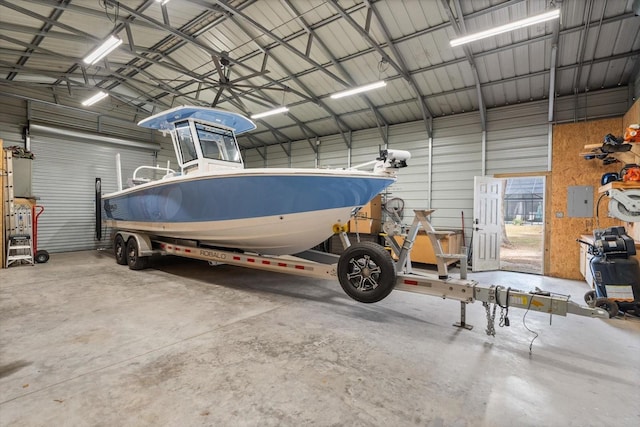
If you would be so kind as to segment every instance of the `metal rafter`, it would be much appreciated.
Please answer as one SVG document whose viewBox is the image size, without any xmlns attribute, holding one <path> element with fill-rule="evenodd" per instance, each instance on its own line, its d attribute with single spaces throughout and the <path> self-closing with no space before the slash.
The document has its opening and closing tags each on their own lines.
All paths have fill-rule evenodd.
<svg viewBox="0 0 640 427">
<path fill-rule="evenodd" d="M 142 13 L 114 0 L 103 0 L 109 3 L 115 4 L 118 3 L 120 8 L 128 13 L 133 17 L 144 20 L 158 28 L 167 32 L 184 41 L 201 49 L 209 55 L 223 56 L 222 52 L 219 52 L 205 44 L 199 41 L 193 36 L 186 34 L 181 31 L 166 25 Z M 290 88 L 284 84 L 277 81 L 266 76 L 264 78 L 285 90 L 289 90 L 302 98 L 306 99 L 311 102 L 314 102 L 314 100 L 303 94 Z M 261 70 L 256 70 L 241 62 L 235 59 L 226 57 L 228 60 L 239 67 L 244 69 L 250 73 L 259 73 Z"/>
<path fill-rule="evenodd" d="M 411 87 L 417 96 L 417 101 L 420 108 L 427 131 L 428 137 L 432 137 L 432 121 L 433 115 L 430 110 L 413 77 L 409 72 L 409 71 L 400 52 L 390 38 L 388 29 L 382 18 L 370 0 L 365 0 L 370 10 L 376 18 L 381 28 L 382 34 L 387 44 L 396 58 L 399 67 L 401 68 L 403 77 L 408 81 Z"/>
<path fill-rule="evenodd" d="M 315 40 L 325 54 L 330 60 L 331 64 L 343 75 L 349 86 L 357 86 L 357 83 L 351 78 L 349 74 L 344 68 L 340 62 L 336 60 L 331 51 L 318 35 L 311 29 L 302 15 L 297 10 L 289 0 L 283 0 L 284 3 L 288 8 L 294 17 L 298 20 L 300 24 L 309 34 L 309 40 L 308 51 L 311 47 L 311 41 Z M 388 123 L 379 110 L 371 101 L 368 96 L 362 94 L 362 98 L 376 118 L 376 125 L 379 131 L 385 145 L 388 145 L 388 136 L 382 126 L 387 127 Z"/>
<path fill-rule="evenodd" d="M 334 66 L 345 78 L 349 85 L 356 86 L 356 82 L 352 79 L 340 62 L 336 60 L 333 54 L 325 43 L 314 32 L 309 26 L 304 18 L 293 5 L 289 0 L 283 0 L 284 4 L 288 7 L 292 14 L 309 34 L 309 41 L 315 40 L 324 53 L 330 60 Z M 388 136 L 381 126 L 381 121 L 385 126 L 389 126 L 386 121 L 379 111 L 377 107 L 375 107 L 368 97 L 364 94 L 363 98 L 366 104 L 376 117 L 376 124 L 386 146 L 388 143 Z M 309 42 L 309 49 L 311 45 Z"/>
<path fill-rule="evenodd" d="M 410 40 L 446 28 L 451 25 L 450 22 L 445 22 L 393 40 L 394 44 Z M 474 12 L 467 15 L 469 19 L 484 15 L 522 2 L 527 0 L 509 0 L 502 3 L 491 6 Z M 317 30 L 341 18 L 341 14 L 335 14 L 320 21 L 310 26 L 311 30 Z M 308 34 L 304 29 L 283 38 L 286 43 Z M 374 47 L 361 51 L 352 56 L 348 56 L 339 60 L 341 62 L 347 59 L 352 59 L 358 56 L 364 55 L 375 51 Z M 349 14 L 353 13 L 366 7 L 365 3 L 358 3 L 345 10 Z M 238 59 L 242 61 L 250 59 L 260 52 L 252 52 Z M 277 46 L 277 42 L 264 47 L 268 50 Z M 634 15 L 630 13 L 623 16 L 630 17 Z M 380 47 L 387 47 L 381 44 Z M 373 4 L 377 2 L 370 1 Z"/>
<path fill-rule="evenodd" d="M 558 19 L 553 23 L 552 34 L 552 46 L 550 54 L 550 67 L 549 90 L 548 96 L 549 98 L 549 102 L 548 121 L 552 122 L 554 119 L 555 86 L 556 82 L 556 73 L 558 53 L 558 45 L 560 33 L 560 20 Z M 562 0 L 556 0 L 557 7 L 561 9 Z"/>
<path fill-rule="evenodd" d="M 370 17 L 370 13 L 374 12 L 382 28 L 387 42 L 387 46 L 391 48 L 398 60 L 402 62 L 402 58 L 391 41 L 383 21 L 375 9 L 373 9 L 371 3 L 367 2 L 369 7 L 368 11 L 366 28 L 360 27 L 350 15 L 343 9 L 338 4 L 336 0 L 328 0 L 333 7 L 364 39 L 368 41 L 369 45 L 404 78 L 415 92 L 417 96 L 418 104 L 420 106 L 423 117 L 426 123 L 427 131 L 430 138 L 432 130 L 432 116 L 412 77 L 404 64 L 398 65 L 371 36 L 369 33 Z M 388 135 L 386 132 L 383 140 L 387 141 Z"/>
<path fill-rule="evenodd" d="M 469 62 L 474 79 L 477 93 L 481 124 L 482 131 L 486 131 L 486 108 L 483 97 L 481 84 L 477 70 L 474 57 L 468 45 L 461 46 L 462 47 L 468 62 Z M 443 6 L 455 33 L 458 37 L 466 33 L 463 13 L 458 0 L 453 0 L 454 2 L 458 17 L 458 22 L 449 2 L 446 0 L 440 0 Z"/>
<path fill-rule="evenodd" d="M 294 48 L 282 39 L 240 10 L 231 6 L 226 2 L 219 0 L 212 0 L 216 5 L 224 10 L 235 18 L 238 17 L 247 22 L 278 43 L 278 45 L 283 47 L 296 56 L 312 65 L 317 70 L 325 74 L 330 78 L 347 87 L 349 86 L 348 83 L 343 80 L 308 56 Z M 207 8 L 212 7 L 209 3 L 202 0 L 188 0 L 191 2 Z M 237 19 L 233 20 L 237 23 Z"/>
<path fill-rule="evenodd" d="M 80 62 L 78 58 L 71 57 L 48 50 L 30 43 L 26 43 L 9 37 L 0 35 L 0 39 L 3 39 L 15 44 L 23 46 L 30 51 L 29 57 L 37 55 L 47 55 L 52 58 L 59 59 L 65 62 Z M 26 72 L 30 72 L 36 75 L 46 75 L 52 77 L 59 78 L 54 85 L 63 82 L 67 82 L 70 78 L 75 77 L 82 78 L 88 86 L 88 80 L 86 73 L 82 74 L 73 74 L 73 72 L 53 72 L 42 70 L 36 70 L 23 66 L 13 65 L 14 71 Z M 143 84 L 147 84 L 146 82 L 138 81 L 129 76 L 121 74 L 116 71 L 110 71 L 107 73 L 98 75 L 105 80 L 103 81 L 114 80 L 112 76 L 116 76 L 120 79 L 125 80 L 133 80 L 137 83 Z M 153 102 L 153 99 L 146 97 L 146 93 L 137 88 L 130 86 L 130 88 L 138 92 L 141 96 L 145 97 L 146 102 Z M 162 86 L 164 83 L 160 81 L 155 82 Z M 92 76 L 95 77 L 98 73 L 93 73 Z M 93 86 L 101 87 L 99 83 Z M 42 51 L 42 54 L 37 53 Z M 166 106 L 167 104 L 161 103 Z"/>
<path fill-rule="evenodd" d="M 532 43 L 539 42 L 552 39 L 552 34 L 546 34 L 521 41 L 501 46 L 496 48 L 474 53 L 474 57 L 478 58 L 528 45 Z M 414 75 L 435 70 L 452 65 L 467 62 L 466 57 L 461 57 L 452 60 L 410 71 L 409 74 Z M 427 30 L 423 30 L 392 40 L 394 44 L 401 43 L 431 32 L 433 28 L 442 29 L 451 25 L 447 22 L 435 27 L 431 27 Z M 340 63 L 372 53 L 376 50 L 372 47 L 337 59 Z M 603 24 L 613 23 L 636 16 L 632 12 L 607 18 L 602 21 Z M 583 30 L 583 25 L 572 27 L 560 31 L 561 36 L 572 34 Z M 312 69 L 299 72 L 291 77 L 302 77 L 314 71 L 315 70 Z M 404 77 L 400 75 L 387 77 L 386 81 L 391 81 Z M 479 11 L 465 16 L 468 18 L 477 15 Z M 284 83 L 291 78 L 287 77 L 278 81 Z M 381 49 L 387 47 L 386 43 L 380 45 Z M 323 66 L 330 66 L 332 62 L 326 62 Z M 592 21 L 592 25 L 599 21 Z M 520 3 L 521 0 L 515 1 Z M 491 8 L 499 6 L 497 5 Z"/>
<path fill-rule="evenodd" d="M 150 103 L 154 104 L 159 103 L 165 108 L 172 106 L 161 101 L 157 98 L 147 98 L 145 93 L 140 91 L 139 89 L 129 84 L 125 85 L 135 92 L 137 92 L 144 98 L 136 100 L 113 91 L 116 86 L 131 77 L 127 75 L 127 79 L 114 83 L 107 87 L 101 87 L 99 83 L 93 87 L 100 87 L 111 95 L 136 108 L 140 108 L 142 104 Z M 5 5 L 19 12 L 43 21 L 52 26 L 58 26 L 73 33 L 79 34 L 85 37 L 99 41 L 100 39 L 89 34 L 80 31 L 72 27 L 60 23 L 51 19 L 35 13 L 23 8 L 9 4 L 4 0 L 0 0 L 0 4 Z M 55 92 L 56 85 L 70 82 L 66 79 L 59 79 L 51 86 L 54 90 L 53 95 L 58 103 L 57 95 Z M 66 73 L 72 73 L 79 68 L 76 62 Z M 150 60 L 146 56 L 136 56 L 136 60 L 141 59 L 145 61 Z M 148 2 L 139 9 L 147 8 L 152 3 Z M 125 27 L 122 23 L 119 28 L 113 32 L 116 33 Z M 187 69 L 178 70 L 186 74 L 191 74 Z M 123 22 L 128 22 L 133 19 L 131 15 Z M 109 66 L 106 60 L 105 65 Z M 114 74 L 110 69 L 110 74 Z M 113 80 L 112 78 L 105 81 Z"/>
<path fill-rule="evenodd" d="M 487 87 L 500 84 L 543 76 L 549 74 L 549 69 L 499 80 L 487 82 L 483 83 L 483 87 Z M 612 60 L 639 57 L 637 60 L 637 69 L 640 69 L 640 50 L 636 50 L 627 53 L 615 55 L 611 57 L 607 57 L 595 60 L 594 64 Z M 435 98 L 460 93 L 474 91 L 476 85 L 435 93 L 428 96 Z M 388 108 L 404 105 L 415 102 L 415 99 L 406 99 L 387 104 L 383 107 Z M 344 116 L 363 114 L 367 112 L 367 108 L 348 112 L 341 114 Z M 557 67 L 557 71 L 568 71 L 577 68 L 578 64 Z M 328 116 L 307 121 L 309 124 L 323 121 L 328 119 Z M 615 87 L 620 86 L 615 84 Z"/>
<path fill-rule="evenodd" d="M 602 28 L 604 18 L 608 0 L 605 0 L 603 4 L 600 19 L 598 23 L 598 27 L 594 44 L 593 53 L 592 58 L 590 62 L 585 81 L 585 86 L 586 84 L 585 90 L 589 90 L 589 82 L 593 65 L 593 61 L 595 58 L 595 54 L 597 50 Z M 585 32 L 585 38 L 589 36 Z"/>
<path fill-rule="evenodd" d="M 343 126 L 348 130 L 350 130 L 349 126 L 333 112 L 331 108 L 318 98 L 313 93 L 304 83 L 295 77 L 291 79 L 311 97 L 315 98 L 315 103 L 321 107 L 331 115 L 335 121 L 339 132 L 347 144 L 348 145 L 346 136 L 342 128 Z M 317 136 L 315 132 L 305 124 L 296 118 L 295 115 L 289 114 L 289 117 L 297 123 L 303 129 L 303 133 L 305 133 L 304 128 L 308 129 L 312 135 Z M 291 73 L 285 65 L 272 55 L 271 60 L 284 70 L 287 75 L 291 75 Z M 247 31 L 240 22 L 235 21 L 231 16 L 230 19 L 243 31 L 247 34 Z M 260 48 L 261 48 L 260 44 L 254 40 L 254 43 Z"/>
<path fill-rule="evenodd" d="M 170 96 L 174 98 L 178 95 L 184 96 L 188 99 L 190 92 L 185 92 L 180 89 L 187 88 L 191 85 L 198 85 L 202 91 L 203 84 L 209 84 L 207 75 L 198 75 L 194 73 L 186 74 L 191 80 L 179 84 L 177 87 L 170 81 L 153 77 L 145 68 L 153 64 L 173 69 L 173 71 L 179 72 L 180 68 L 170 61 L 174 61 L 167 54 L 182 45 L 187 44 L 185 40 L 172 41 L 168 41 L 173 44 L 167 50 L 166 46 L 158 44 L 158 50 L 153 50 L 136 48 L 132 41 L 132 37 L 127 37 L 129 41 L 132 53 L 135 57 L 131 64 L 117 64 L 116 67 L 125 67 L 112 74 L 109 68 L 104 71 L 109 73 L 106 75 L 100 74 L 96 76 L 107 78 L 106 84 L 125 84 L 120 80 L 131 80 L 128 82 L 139 87 L 132 87 L 133 90 L 144 92 L 146 87 L 150 84 L 149 81 L 136 80 L 133 76 L 138 73 L 141 73 L 152 82 L 157 82 L 158 87 L 164 89 L 166 93 L 164 96 Z M 308 25 L 304 30 L 282 37 L 285 42 L 295 39 L 297 37 L 309 37 L 306 40 L 306 56 L 308 56 L 311 48 L 314 44 L 319 45 L 314 34 L 308 31 L 321 27 L 340 18 L 339 13 L 328 17 L 312 25 Z M 29 31 L 28 27 L 20 26 L 16 24 L 6 23 L 0 23 L 0 30 L 15 31 L 32 34 L 34 37 L 38 35 L 43 36 L 62 39 L 67 39 L 76 41 L 80 38 L 87 39 L 87 36 L 78 36 L 76 32 L 72 34 L 66 35 L 62 32 L 55 32 L 49 31 L 45 33 L 40 29 L 33 29 L 33 31 Z M 621 58 L 626 58 L 630 60 L 638 55 L 638 52 L 634 51 L 623 54 L 615 55 L 605 58 L 597 58 L 585 59 L 583 53 L 582 58 L 577 64 L 561 67 L 551 67 L 558 71 L 578 68 L 589 65 L 589 73 L 591 73 L 592 65 L 602 61 L 609 61 Z M 86 70 L 81 67 L 75 67 L 72 73 L 67 74 L 61 73 L 57 76 L 49 75 L 54 77 L 60 77 L 59 85 L 64 85 L 63 89 L 65 92 L 77 86 L 72 85 L 69 80 L 75 80 L 88 86 L 88 79 Z M 606 18 L 602 15 L 600 19 L 589 23 L 587 15 L 587 22 L 582 24 L 578 27 L 571 29 L 566 29 L 558 32 L 559 35 L 566 34 L 576 31 L 583 31 L 590 26 L 597 24 L 600 26 L 609 22 L 614 22 L 634 16 L 632 13 L 623 13 L 623 14 Z M 389 50 L 392 49 L 392 44 L 401 42 L 425 34 L 445 28 L 452 23 L 449 22 L 415 32 L 416 33 L 403 36 L 395 40 L 388 40 L 384 43 L 380 43 L 377 47 Z M 557 36 L 555 30 L 553 34 L 536 37 L 520 42 L 483 52 L 476 53 L 475 58 L 493 53 L 544 40 L 553 39 Z M 130 17 L 119 17 L 118 22 L 122 23 L 122 28 L 130 33 L 132 27 L 139 26 L 142 28 L 157 28 L 156 26 L 148 23 L 146 21 L 129 16 Z M 481 15 L 505 7 L 522 2 L 523 0 L 511 0 L 465 15 L 464 18 Z M 506 82 L 535 77 L 544 75 L 552 70 L 545 70 L 543 71 L 523 75 L 492 82 L 486 82 L 481 85 L 484 87 L 496 84 L 503 84 Z M 80 13 L 86 13 L 96 17 L 104 16 L 103 12 L 70 4 L 66 7 L 62 7 L 56 4 L 50 6 L 59 11 L 85 9 Z M 408 75 L 413 76 L 419 73 L 430 71 L 457 63 L 463 62 L 465 60 L 460 58 L 455 60 L 416 70 L 410 70 Z M 339 64 L 345 61 L 358 56 L 367 54 L 375 51 L 374 47 L 362 51 L 347 55 L 341 59 L 332 58 L 325 64 L 321 64 L 322 66 L 331 65 L 335 62 Z M 438 93 L 427 96 L 440 97 L 454 93 L 472 90 L 474 87 L 466 87 Z M 275 83 L 286 85 L 286 81 L 293 80 L 290 75 L 282 79 L 270 81 L 264 88 L 266 91 L 271 86 L 281 87 Z M 32 72 L 33 68 L 25 67 L 19 68 L 12 62 L 13 68 L 9 67 L 4 68 L 10 72 L 18 71 L 21 72 Z M 257 95 L 239 91 L 230 98 L 235 101 L 240 96 L 244 98 Z M 367 10 L 367 20 L 364 28 L 368 31 L 374 14 L 371 10 Z M 249 58 L 249 55 L 263 54 L 266 61 L 268 55 L 258 49 L 257 53 L 249 54 L 237 59 L 240 63 Z M 415 101 L 412 99 L 387 104 L 379 108 L 385 108 L 389 106 L 407 104 Z M 346 10 L 363 10 L 365 3 L 359 3 L 352 6 Z M 298 73 L 294 76 L 299 77 L 316 71 L 313 67 Z M 43 51 L 35 48 L 33 52 L 23 52 L 29 57 L 34 57 Z M 42 4 L 41 0 L 21 0 L 21 2 L 15 4 L 30 3 Z M 364 109 L 353 112 L 344 113 L 345 117 L 352 114 L 362 114 L 368 110 Z M 574 87 L 580 84 L 581 79 L 577 77 L 581 71 L 580 70 L 572 76 L 577 82 Z M 280 44 L 277 42 L 265 45 L 264 49 L 277 46 Z M 252 2 L 244 2 L 236 8 L 244 9 L 247 3 L 254 3 Z M 297 105 L 310 101 L 303 99 L 291 105 Z M 141 3 L 143 7 L 153 3 L 149 0 Z M 390 80 L 405 77 L 401 75 L 390 77 Z M 325 120 L 329 117 L 323 117 L 309 122 Z M 11 85 L 10 82 L 5 81 L 2 83 L 5 87 Z M 170 35 L 163 40 L 170 40 L 176 36 Z M 7 0 L 0 0 L 0 5 L 7 4 Z M 195 19 L 188 24 L 182 27 L 186 29 L 190 24 L 196 21 Z M 189 34 L 192 36 L 201 29 L 195 30 Z M 139 106 L 145 102 L 138 98 Z M 623 85 L 626 80 L 623 75 L 621 79 Z M 315 100 L 321 101 L 323 97 L 315 97 Z M 112 69 L 114 64 L 109 62 L 105 65 L 110 65 Z M 42 19 L 41 22 L 48 23 L 47 19 Z M 10 52 L 6 47 L 2 52 Z M 578 52 L 585 50 L 583 45 L 582 49 L 578 49 Z M 223 15 L 218 22 L 226 18 Z M 603 12 L 606 6 L 606 0 L 603 8 Z M 207 27 L 208 22 L 201 27 Z M 306 136 L 307 132 L 301 127 Z M 640 63 L 636 58 L 636 65 Z M 463 16 L 459 12 L 457 16 Z M 95 39 L 91 35 L 89 39 Z M 63 95 L 61 91 L 57 95 Z M 269 98 L 263 98 L 263 102 Z M 333 117 L 337 124 L 337 118 Z M 174 81 L 179 82 L 180 78 Z M 55 27 L 52 23 L 51 28 Z M 165 48 L 162 52 L 159 50 Z M 201 18 L 204 14 L 198 17 Z M 21 82 L 14 82 L 17 84 Z"/>
<path fill-rule="evenodd" d="M 48 22 L 46 22 L 32 40 L 31 44 L 37 47 L 44 39 L 48 32 L 54 25 Z M 32 51 L 31 47 L 25 51 L 25 55 L 21 56 L 17 63 L 17 65 L 21 66 L 25 65 L 29 58 L 29 55 Z M 60 9 L 56 9 L 50 14 L 49 19 L 53 21 L 57 21 L 62 14 L 64 10 L 64 8 Z M 60 0 L 59 4 L 64 7 L 68 4 L 70 0 Z M 7 76 L 7 80 L 13 80 L 17 73 L 11 73 Z"/>
<path fill-rule="evenodd" d="M 574 92 L 579 92 L 580 79 L 582 71 L 582 64 L 584 60 L 584 57 L 586 50 L 587 39 L 589 30 L 592 23 L 589 20 L 591 16 L 593 8 L 593 0 L 589 0 L 589 2 L 586 11 L 585 22 L 583 28 L 583 33 L 580 39 L 580 43 L 578 48 L 576 61 L 578 65 L 578 69 L 574 75 L 573 84 Z M 606 7 L 606 0 L 604 5 Z M 604 7 L 603 12 L 604 14 Z M 600 23 L 601 26 L 601 20 Z"/>
<path fill-rule="evenodd" d="M 342 126 L 349 128 L 342 120 L 338 118 L 334 112 L 325 104 L 317 99 L 313 93 L 302 82 L 295 78 L 294 77 L 293 81 L 308 94 L 308 97 L 302 97 L 307 99 L 310 97 L 315 100 L 314 102 L 324 109 L 331 115 L 333 116 L 337 124 L 339 133 L 346 139 Z M 301 129 L 304 134 L 309 138 L 308 132 L 317 137 L 314 131 L 297 118 L 293 114 L 289 114 L 289 116 Z M 227 10 L 229 14 L 228 18 L 246 34 L 249 34 L 242 24 L 235 19 L 234 18 L 235 15 L 239 15 L 241 14 L 234 9 L 233 13 Z M 277 63 L 287 74 L 291 74 L 287 67 L 274 57 L 270 56 L 271 60 Z M 258 47 L 258 48 L 265 56 L 265 61 L 267 57 L 267 52 L 257 41 L 253 40 Z M 209 5 L 200 3 L 202 6 L 209 7 Z M 248 20 L 252 24 L 256 21 Z"/>
<path fill-rule="evenodd" d="M 305 136 L 309 137 L 308 132 L 315 136 L 315 132 L 305 124 L 298 119 L 293 114 L 289 113 L 288 116 L 291 119 L 299 126 L 302 132 Z M 268 106 L 278 105 L 278 103 L 264 94 L 263 95 L 261 88 L 250 92 L 259 92 L 261 94 L 259 98 L 266 101 Z M 229 16 L 228 19 L 236 25 L 246 34 L 248 34 L 247 30 L 239 23 L 234 20 L 233 17 Z M 272 133 L 273 133 L 277 141 L 277 134 L 274 132 L 272 127 L 265 121 L 261 120 L 260 122 L 264 124 L 268 128 L 272 129 Z M 260 44 L 256 40 L 252 41 L 257 45 L 259 49 L 261 48 Z M 246 108 L 241 109 L 248 115 L 250 115 Z M 287 135 L 282 134 L 289 142 L 290 140 Z M 257 96 L 255 93 L 251 95 Z M 275 63 L 278 61 L 274 59 Z"/>
</svg>

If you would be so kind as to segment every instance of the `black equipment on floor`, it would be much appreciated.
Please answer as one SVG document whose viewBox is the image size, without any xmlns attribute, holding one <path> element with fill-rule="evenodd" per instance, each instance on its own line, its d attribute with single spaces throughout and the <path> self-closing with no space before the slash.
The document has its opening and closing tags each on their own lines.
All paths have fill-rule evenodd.
<svg viewBox="0 0 640 427">
<path fill-rule="evenodd" d="M 605 309 L 609 312 L 610 317 L 614 317 L 621 311 L 640 315 L 640 266 L 637 259 L 632 257 L 636 254 L 635 241 L 627 235 L 624 227 L 618 226 L 594 231 L 594 244 L 588 247 L 593 256 L 590 262 L 590 267 L 593 278 L 594 290 L 585 293 L 585 300 L 587 304 Z"/>
</svg>

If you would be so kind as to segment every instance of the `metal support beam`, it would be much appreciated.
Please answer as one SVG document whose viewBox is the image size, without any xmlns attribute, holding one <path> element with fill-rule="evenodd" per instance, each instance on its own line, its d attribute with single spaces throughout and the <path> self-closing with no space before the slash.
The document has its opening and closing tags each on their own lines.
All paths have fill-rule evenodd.
<svg viewBox="0 0 640 427">
<path fill-rule="evenodd" d="M 472 74 L 474 78 L 477 95 L 482 131 L 486 131 L 486 108 L 483 97 L 481 84 L 477 70 L 473 54 L 468 45 L 464 45 L 462 48 L 471 67 Z M 466 33 L 466 28 L 459 0 L 453 0 L 456 10 L 458 18 L 457 22 L 454 13 L 448 1 L 446 0 L 440 0 L 447 14 L 456 35 L 460 36 Z"/>
<path fill-rule="evenodd" d="M 382 30 L 382 34 L 387 45 L 391 50 L 397 61 L 399 67 L 403 70 L 401 74 L 409 84 L 413 92 L 415 93 L 417 102 L 421 110 L 422 115 L 427 131 L 427 136 L 431 137 L 432 132 L 431 121 L 433 115 L 428 106 L 414 78 L 410 73 L 400 52 L 389 36 L 389 31 L 380 14 L 370 0 L 366 0 L 369 9 L 375 16 Z"/>
<path fill-rule="evenodd" d="M 336 68 L 345 78 L 351 86 L 356 86 L 357 84 L 351 77 L 347 70 L 343 67 L 341 63 L 336 60 L 333 54 L 328 47 L 322 40 L 321 38 L 316 35 L 315 40 L 324 53 Z M 386 145 L 388 142 L 381 129 L 381 125 L 387 126 L 387 121 L 366 95 L 361 96 L 370 109 L 374 114 L 376 118 L 376 124 Z M 298 17 L 299 24 L 308 31 L 310 35 L 314 34 L 304 18 L 289 0 L 283 0 L 284 3 L 288 8 L 294 17 Z"/>
<path fill-rule="evenodd" d="M 577 121 L 578 102 L 579 88 L 584 57 L 589 29 L 591 24 L 589 20 L 593 9 L 593 0 L 590 0 L 586 9 L 586 15 L 583 33 L 579 41 L 579 45 L 577 53 L 577 69 L 574 75 L 573 83 L 572 87 L 574 92 L 574 121 Z"/>
<path fill-rule="evenodd" d="M 39 34 L 35 36 L 31 42 L 35 46 L 39 46 L 44 39 L 49 30 L 53 27 L 53 23 L 47 21 L 42 27 L 39 32 Z M 54 22 L 58 20 L 63 13 L 64 9 L 54 9 L 54 11 L 50 14 L 49 19 Z M 27 49 L 26 54 L 28 55 L 22 55 L 17 62 L 17 65 L 21 66 L 25 65 L 29 58 L 28 54 L 31 53 L 31 49 Z M 11 73 L 7 76 L 7 80 L 11 81 L 16 77 L 16 73 Z M 71 1 L 69 0 L 61 0 L 60 5 L 64 7 Z"/>
</svg>

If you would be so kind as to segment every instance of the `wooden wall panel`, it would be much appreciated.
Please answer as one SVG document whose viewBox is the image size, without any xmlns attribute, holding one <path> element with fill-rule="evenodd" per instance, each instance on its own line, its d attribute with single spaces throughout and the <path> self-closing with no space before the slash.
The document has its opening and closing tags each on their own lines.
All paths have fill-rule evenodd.
<svg viewBox="0 0 640 427">
<path fill-rule="evenodd" d="M 608 217 L 608 199 L 604 198 L 600 203 L 599 216 L 599 226 L 595 214 L 601 175 L 606 172 L 617 172 L 621 168 L 620 163 L 604 166 L 600 160 L 585 160 L 578 155 L 584 151 L 584 145 L 601 143 L 605 135 L 609 133 L 619 135 L 622 124 L 622 118 L 616 118 L 557 125 L 553 127 L 553 139 L 551 189 L 552 194 L 551 202 L 550 270 L 547 275 L 557 277 L 582 280 L 579 268 L 579 245 L 575 240 L 583 234 L 592 234 L 594 228 L 602 228 L 621 224 L 620 222 Z M 567 190 L 569 186 L 594 186 L 594 216 L 590 218 L 569 218 L 567 211 Z"/>
</svg>

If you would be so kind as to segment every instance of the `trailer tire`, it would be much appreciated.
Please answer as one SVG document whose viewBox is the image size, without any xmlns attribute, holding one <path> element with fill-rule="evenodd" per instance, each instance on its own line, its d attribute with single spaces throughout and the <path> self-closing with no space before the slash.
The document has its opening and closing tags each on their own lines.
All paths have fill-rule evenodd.
<svg viewBox="0 0 640 427">
<path fill-rule="evenodd" d="M 122 265 L 127 265 L 127 248 L 124 239 L 119 233 L 114 240 L 114 253 L 115 259 L 117 264 Z"/>
<path fill-rule="evenodd" d="M 586 304 L 590 307 L 594 307 L 595 302 L 597 297 L 596 294 L 595 290 L 591 290 L 587 292 L 586 292 L 584 296 L 584 300 Z"/>
<path fill-rule="evenodd" d="M 378 244 L 371 242 L 361 242 L 351 246 L 339 257 L 337 272 L 339 281 L 344 291 L 354 300 L 365 303 L 375 303 L 385 298 L 394 289 L 396 281 L 395 265 L 388 251 Z"/>
<path fill-rule="evenodd" d="M 135 238 L 130 237 L 127 243 L 126 258 L 128 266 L 132 270 L 141 270 L 146 268 L 148 263 L 148 257 L 139 257 L 139 249 L 138 244 Z"/>
<path fill-rule="evenodd" d="M 605 298 L 597 298 L 595 301 L 595 307 L 601 308 L 605 310 L 609 313 L 609 318 L 613 318 L 619 314 L 619 309 L 618 305 L 615 301 Z"/>
<path fill-rule="evenodd" d="M 35 262 L 38 263 L 47 263 L 50 257 L 49 254 L 46 250 L 37 250 L 35 254 Z"/>
</svg>

